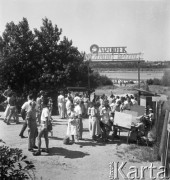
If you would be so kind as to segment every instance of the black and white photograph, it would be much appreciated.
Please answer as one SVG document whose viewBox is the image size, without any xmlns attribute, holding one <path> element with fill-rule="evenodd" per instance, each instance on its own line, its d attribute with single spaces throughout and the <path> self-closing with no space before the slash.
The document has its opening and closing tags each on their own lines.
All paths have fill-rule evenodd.
<svg viewBox="0 0 170 180">
<path fill-rule="evenodd" d="M 170 0 L 165 0 L 0 0 L 0 180 L 151 180 L 170 179 Z"/>
</svg>

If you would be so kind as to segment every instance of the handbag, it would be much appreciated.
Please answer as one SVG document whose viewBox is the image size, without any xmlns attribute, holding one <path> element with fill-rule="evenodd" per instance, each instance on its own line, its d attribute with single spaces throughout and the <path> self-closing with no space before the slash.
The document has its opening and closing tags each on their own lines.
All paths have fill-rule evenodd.
<svg viewBox="0 0 170 180">
<path fill-rule="evenodd" d="M 63 140 L 63 144 L 68 145 L 70 141 L 70 139 L 67 135 Z"/>
<path fill-rule="evenodd" d="M 47 130 L 50 131 L 52 130 L 52 124 L 50 120 L 48 123 Z"/>
</svg>

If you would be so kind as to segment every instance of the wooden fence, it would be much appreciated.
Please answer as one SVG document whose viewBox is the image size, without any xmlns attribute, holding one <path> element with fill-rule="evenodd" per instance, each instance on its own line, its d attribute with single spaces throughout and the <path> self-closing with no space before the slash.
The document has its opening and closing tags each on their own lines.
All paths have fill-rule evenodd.
<svg viewBox="0 0 170 180">
<path fill-rule="evenodd" d="M 170 130 L 170 106 L 167 102 L 160 101 L 156 103 L 155 114 L 155 119 L 156 137 L 156 141 L 159 147 L 159 156 L 161 160 L 162 166 L 166 167 L 165 168 L 166 176 L 168 177 L 170 174 L 170 169 L 169 165 L 170 159 L 170 140 L 169 136 Z"/>
</svg>

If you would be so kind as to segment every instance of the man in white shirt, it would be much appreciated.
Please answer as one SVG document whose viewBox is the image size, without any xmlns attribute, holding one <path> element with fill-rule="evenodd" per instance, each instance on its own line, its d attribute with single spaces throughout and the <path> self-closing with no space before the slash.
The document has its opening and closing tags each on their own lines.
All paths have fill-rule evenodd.
<svg viewBox="0 0 170 180">
<path fill-rule="evenodd" d="M 58 108 L 59 114 L 62 120 L 63 119 L 65 118 L 65 99 L 63 93 L 64 92 L 61 92 L 57 99 L 58 101 Z"/>
<path fill-rule="evenodd" d="M 71 96 L 68 96 L 66 103 L 66 112 L 67 118 L 68 116 L 71 111 L 71 107 L 73 103 L 72 104 L 72 100 Z"/>
<path fill-rule="evenodd" d="M 43 103 L 43 107 L 41 115 L 41 127 L 38 137 L 38 151 L 32 154 L 36 156 L 41 155 L 41 138 L 44 134 L 44 136 L 46 147 L 45 152 L 48 153 L 49 153 L 48 147 L 49 147 L 48 131 L 48 123 L 50 119 L 50 112 L 48 108 L 48 99 L 44 98 Z"/>
<path fill-rule="evenodd" d="M 78 103 L 82 100 L 81 99 L 78 93 L 76 93 L 74 98 L 73 101 L 74 104 Z"/>
<path fill-rule="evenodd" d="M 43 100 L 44 96 L 44 92 L 42 91 L 40 91 L 36 100 L 36 109 L 37 113 L 38 123 L 40 124 L 41 119 L 42 105 Z"/>
<path fill-rule="evenodd" d="M 128 97 L 126 101 L 125 101 L 123 106 L 122 109 L 125 110 L 131 110 L 131 108 L 133 105 L 130 98 Z"/>
<path fill-rule="evenodd" d="M 138 103 L 134 97 L 134 96 L 131 95 L 131 101 L 133 105 L 137 105 Z"/>
<path fill-rule="evenodd" d="M 27 125 L 27 121 L 25 120 L 26 116 L 26 114 L 28 111 L 30 107 L 30 102 L 34 101 L 33 100 L 33 95 L 31 94 L 30 93 L 27 97 L 27 101 L 22 105 L 21 110 L 21 115 L 24 121 L 24 122 L 23 126 L 19 135 L 21 138 L 25 138 L 24 134 L 23 136 L 25 129 L 26 131 Z"/>
</svg>

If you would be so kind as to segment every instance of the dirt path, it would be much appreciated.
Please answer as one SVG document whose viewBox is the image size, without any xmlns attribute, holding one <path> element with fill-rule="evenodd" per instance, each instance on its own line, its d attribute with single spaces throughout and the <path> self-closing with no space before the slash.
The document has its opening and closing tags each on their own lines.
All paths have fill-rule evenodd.
<svg viewBox="0 0 170 180">
<path fill-rule="evenodd" d="M 126 137 L 127 133 L 121 134 L 123 135 L 121 139 L 116 141 L 107 143 L 108 144 L 101 143 L 97 143 L 93 142 L 89 139 L 88 124 L 88 119 L 83 120 L 84 129 L 83 136 L 84 140 L 80 141 L 78 144 L 68 145 L 63 145 L 63 139 L 65 136 L 67 124 L 67 120 L 61 120 L 58 116 L 54 116 L 53 131 L 54 136 L 49 138 L 50 149 L 50 153 L 48 154 L 45 153 L 40 156 L 36 157 L 32 155 L 32 153 L 27 151 L 27 139 L 21 139 L 18 135 L 21 128 L 23 124 L 18 124 L 18 125 L 11 123 L 11 125 L 7 125 L 0 119 L 0 139 L 6 142 L 6 145 L 22 149 L 25 155 L 27 155 L 29 159 L 33 161 L 36 167 L 36 179 L 53 180 L 102 180 L 109 180 L 110 171 L 109 164 L 114 161 L 115 162 L 128 162 L 124 170 L 127 173 L 130 166 L 131 165 L 139 167 L 142 165 L 148 165 L 151 163 L 147 163 L 139 162 L 132 159 L 135 157 L 131 157 L 125 153 L 120 154 L 122 150 L 129 145 L 126 144 Z M 42 142 L 42 147 L 45 147 L 44 138 Z M 24 135 L 27 136 L 27 129 Z M 119 179 L 124 179 L 120 176 L 119 174 Z M 23 122 L 20 117 L 20 122 Z"/>
</svg>

